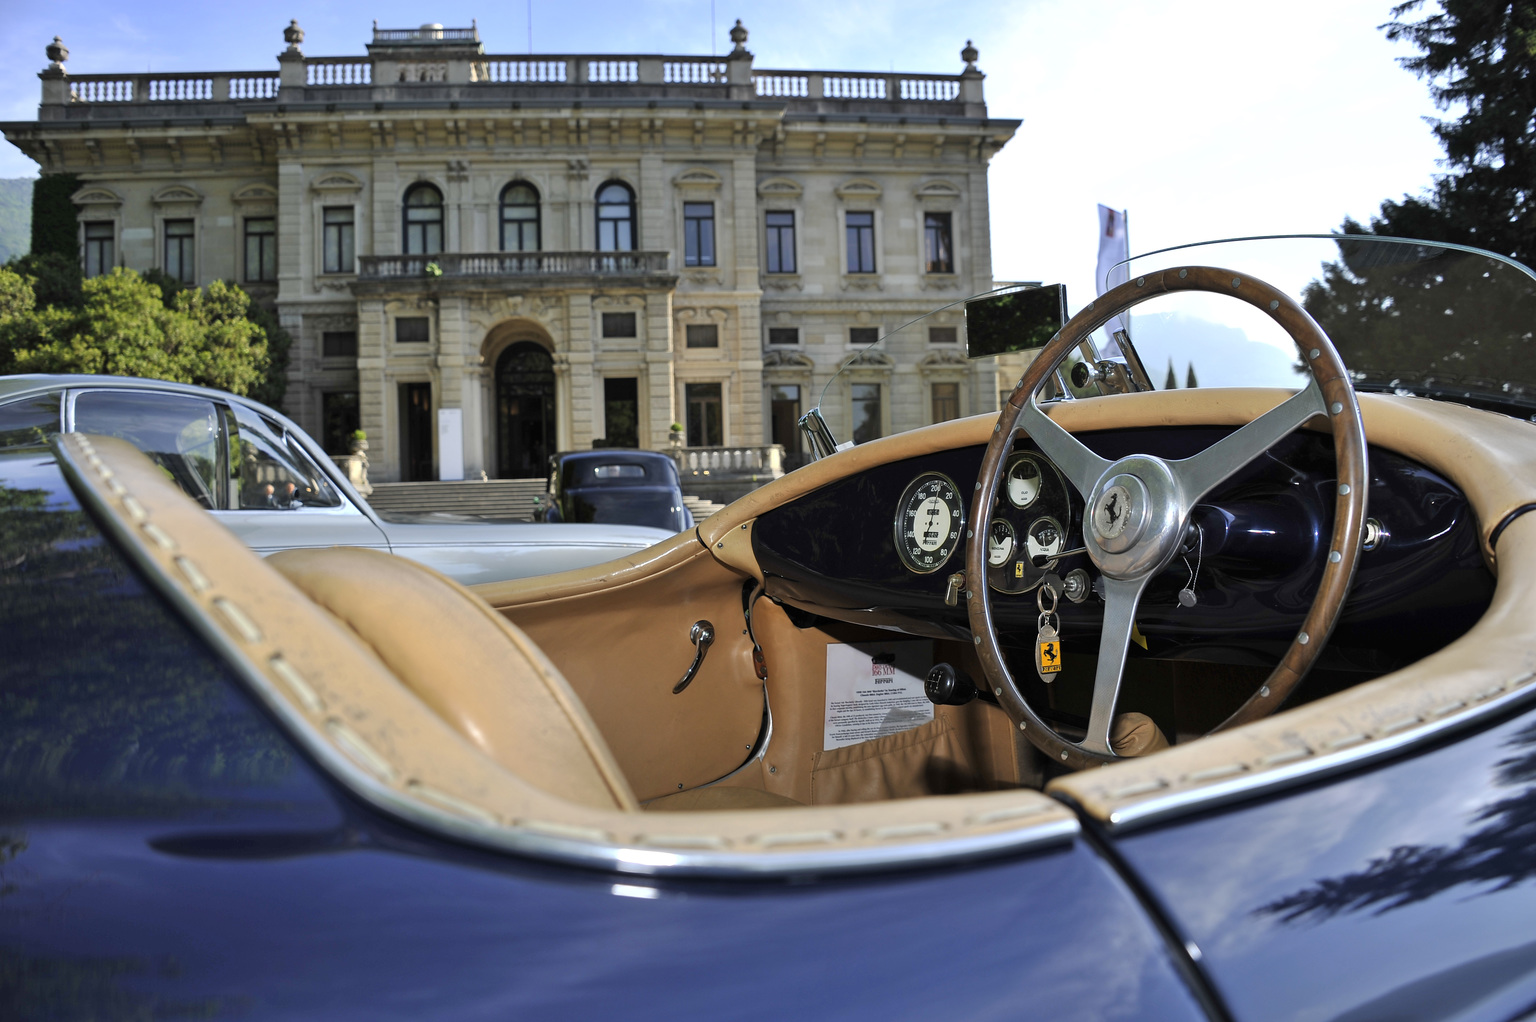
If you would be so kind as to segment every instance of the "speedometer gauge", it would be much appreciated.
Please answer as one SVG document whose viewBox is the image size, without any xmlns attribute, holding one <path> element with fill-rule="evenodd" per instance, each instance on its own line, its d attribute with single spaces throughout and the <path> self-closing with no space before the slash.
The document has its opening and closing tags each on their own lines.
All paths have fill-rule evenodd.
<svg viewBox="0 0 1536 1022">
<path fill-rule="evenodd" d="M 943 567 L 958 545 L 965 527 L 965 507 L 957 489 L 949 478 L 939 473 L 926 473 L 913 480 L 899 500 L 895 522 L 895 540 L 899 555 L 908 568 L 920 574 L 932 573 Z"/>
</svg>

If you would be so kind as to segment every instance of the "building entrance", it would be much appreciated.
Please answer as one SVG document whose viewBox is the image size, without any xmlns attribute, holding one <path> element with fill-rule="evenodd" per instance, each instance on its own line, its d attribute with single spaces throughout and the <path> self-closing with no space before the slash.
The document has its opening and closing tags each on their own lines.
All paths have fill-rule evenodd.
<svg viewBox="0 0 1536 1022">
<path fill-rule="evenodd" d="M 497 428 L 497 478 L 520 478 L 541 477 L 548 472 L 548 458 L 556 450 L 555 379 L 552 356 L 542 345 L 524 340 L 511 345 L 497 359 L 495 373 Z"/>
</svg>

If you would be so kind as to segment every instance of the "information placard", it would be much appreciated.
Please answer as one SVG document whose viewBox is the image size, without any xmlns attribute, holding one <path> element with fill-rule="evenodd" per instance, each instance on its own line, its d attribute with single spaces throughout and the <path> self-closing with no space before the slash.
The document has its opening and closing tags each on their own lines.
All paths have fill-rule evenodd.
<svg viewBox="0 0 1536 1022">
<path fill-rule="evenodd" d="M 884 643 L 834 644 L 827 646 L 824 749 L 831 750 L 915 728 L 934 719 L 934 706 L 924 695 L 923 682 L 932 660 L 933 643 L 919 640 Z"/>
</svg>

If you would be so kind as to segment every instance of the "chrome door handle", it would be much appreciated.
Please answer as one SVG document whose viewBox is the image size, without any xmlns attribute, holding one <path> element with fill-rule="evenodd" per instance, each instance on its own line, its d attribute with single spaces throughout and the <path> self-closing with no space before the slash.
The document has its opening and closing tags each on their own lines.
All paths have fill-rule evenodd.
<svg viewBox="0 0 1536 1022">
<path fill-rule="evenodd" d="M 679 694 L 693 681 L 704 660 L 705 656 L 715 637 L 713 625 L 708 620 L 701 620 L 694 623 L 690 632 L 690 640 L 696 647 L 696 652 L 692 663 L 680 681 L 673 687 L 672 694 Z"/>
</svg>

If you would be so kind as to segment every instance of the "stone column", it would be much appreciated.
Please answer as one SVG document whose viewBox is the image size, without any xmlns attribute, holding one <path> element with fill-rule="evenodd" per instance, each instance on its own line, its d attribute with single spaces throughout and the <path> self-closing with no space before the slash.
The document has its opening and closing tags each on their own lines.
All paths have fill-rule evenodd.
<svg viewBox="0 0 1536 1022">
<path fill-rule="evenodd" d="M 567 323 L 568 333 L 564 349 L 568 359 L 566 379 L 569 389 L 568 416 L 562 416 L 559 433 L 562 450 L 589 448 L 594 435 L 594 337 L 592 304 L 590 291 L 571 293 L 567 298 Z"/>
<path fill-rule="evenodd" d="M 360 426 L 367 433 L 370 443 L 370 477 L 373 482 L 394 481 L 399 479 L 398 440 L 390 428 L 391 413 L 388 406 L 392 396 L 387 393 L 385 316 L 384 301 L 378 298 L 366 298 L 358 302 L 357 324 L 358 336 L 358 378 Z"/>
<path fill-rule="evenodd" d="M 646 367 L 642 383 L 646 388 L 640 398 L 648 404 L 649 431 L 642 441 L 646 447 L 656 450 L 670 450 L 670 425 L 682 418 L 675 402 L 673 318 L 673 291 L 647 293 L 645 309 L 647 344 L 643 354 Z"/>
</svg>

